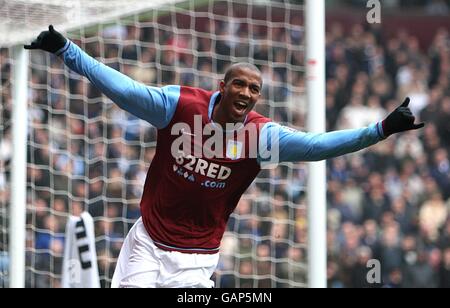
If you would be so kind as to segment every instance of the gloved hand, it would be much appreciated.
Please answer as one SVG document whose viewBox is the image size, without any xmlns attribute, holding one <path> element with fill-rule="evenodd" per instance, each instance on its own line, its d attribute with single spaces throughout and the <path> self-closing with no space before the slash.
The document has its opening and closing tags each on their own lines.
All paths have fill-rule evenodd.
<svg viewBox="0 0 450 308">
<path fill-rule="evenodd" d="M 409 130 L 415 130 L 424 127 L 425 123 L 414 124 L 415 118 L 408 107 L 410 100 L 408 96 L 403 103 L 391 113 L 387 117 L 382 123 L 383 130 L 385 137 L 387 137 L 392 134 Z"/>
<path fill-rule="evenodd" d="M 62 35 L 54 29 L 51 24 L 48 31 L 42 31 L 36 39 L 29 45 L 24 45 L 24 49 L 41 49 L 52 53 L 56 52 L 65 46 L 67 39 Z"/>
</svg>

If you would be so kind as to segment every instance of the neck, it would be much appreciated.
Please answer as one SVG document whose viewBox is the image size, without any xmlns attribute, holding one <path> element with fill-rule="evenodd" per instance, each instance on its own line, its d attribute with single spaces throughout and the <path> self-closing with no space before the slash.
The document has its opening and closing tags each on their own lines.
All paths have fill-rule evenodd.
<svg viewBox="0 0 450 308">
<path fill-rule="evenodd" d="M 220 125 L 224 128 L 225 128 L 227 122 L 229 122 L 223 109 L 221 108 L 220 101 L 214 107 L 211 119 L 216 123 Z"/>
<path fill-rule="evenodd" d="M 244 124 L 245 120 L 246 120 L 246 116 L 241 120 L 236 120 L 230 117 L 230 116 L 226 110 L 221 103 L 222 101 L 222 97 L 220 97 L 219 101 L 215 103 L 211 117 L 211 120 L 215 123 L 219 125 L 225 130 L 226 128 L 226 123 L 235 124 L 241 123 Z"/>
</svg>

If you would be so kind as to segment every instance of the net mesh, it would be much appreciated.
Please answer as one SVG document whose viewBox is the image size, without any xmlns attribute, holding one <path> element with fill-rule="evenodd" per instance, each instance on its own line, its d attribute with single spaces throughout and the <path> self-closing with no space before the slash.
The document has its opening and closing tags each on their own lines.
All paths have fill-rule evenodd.
<svg viewBox="0 0 450 308">
<path fill-rule="evenodd" d="M 91 24 L 97 24 L 110 21 L 125 16 L 138 13 L 161 5 L 166 5 L 173 3 L 181 2 L 181 0 L 152 0 L 151 2 L 143 0 L 130 0 L 126 1 L 116 0 L 72 0 L 68 1 L 60 0 L 0 0 L 0 15 L 2 19 L 0 23 L 0 46 L 7 46 L 33 39 L 36 35 L 35 31 L 51 24 L 57 26 L 59 30 L 64 30 L 77 28 Z"/>
<path fill-rule="evenodd" d="M 149 124 L 121 110 L 83 78 L 67 69 L 59 59 L 45 52 L 33 51 L 30 55 L 28 163 L 27 168 L 27 208 L 26 287 L 60 287 L 65 224 L 69 214 L 78 215 L 86 209 L 94 218 L 98 260 L 102 287 L 109 287 L 118 254 L 127 232 L 139 216 L 139 204 L 146 174 L 155 152 L 157 130 Z M 230 63 L 243 61 L 256 64 L 262 71 L 264 85 L 262 99 L 256 107 L 257 111 L 279 123 L 302 129 L 305 117 L 303 4 L 299 1 L 234 1 L 187 1 L 180 3 L 168 2 L 155 8 L 89 25 L 69 32 L 68 37 L 90 54 L 102 62 L 147 85 L 157 86 L 180 84 L 215 90 L 224 71 Z M 306 258 L 306 214 L 304 198 L 306 167 L 302 164 L 283 164 L 272 170 L 263 170 L 242 198 L 236 210 L 231 216 L 221 247 L 221 259 L 213 277 L 217 287 L 303 287 L 307 283 Z M 11 54 L 9 48 L 1 48 L 0 53 L 1 76 L 0 137 L 0 282 L 7 281 L 7 210 L 9 206 L 10 128 L 11 95 L 10 90 Z M 41 30 L 33 30 L 34 37 Z"/>
<path fill-rule="evenodd" d="M 8 260 L 7 252 L 8 232 L 8 214 L 7 210 L 9 205 L 10 196 L 10 170 L 11 148 L 11 100 L 10 75 L 11 61 L 8 50 L 4 49 L 0 49 L 0 83 L 0 142 L 0 287 L 5 286 L 7 282 Z"/>
</svg>

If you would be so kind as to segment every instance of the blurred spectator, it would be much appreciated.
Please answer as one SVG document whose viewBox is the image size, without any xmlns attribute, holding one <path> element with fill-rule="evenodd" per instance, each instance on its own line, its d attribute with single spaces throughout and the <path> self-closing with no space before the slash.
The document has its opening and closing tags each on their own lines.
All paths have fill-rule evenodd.
<svg viewBox="0 0 450 308">
<path fill-rule="evenodd" d="M 401 288 L 403 285 L 403 274 L 401 270 L 398 268 L 394 268 L 396 269 L 392 269 L 388 276 L 387 282 L 382 286 L 385 288 Z"/>
<path fill-rule="evenodd" d="M 430 200 L 426 201 L 421 207 L 419 215 L 419 221 L 421 229 L 423 233 L 424 238 L 432 242 L 438 241 L 439 231 L 444 224 L 447 218 L 448 214 L 448 210 L 442 198 L 442 196 L 438 191 L 431 196 Z"/>
<path fill-rule="evenodd" d="M 424 251 L 419 251 L 417 259 L 413 264 L 409 266 L 405 269 L 404 282 L 404 287 L 413 288 L 434 288 L 438 287 L 439 282 L 437 273 L 433 269 L 428 262 L 428 254 Z"/>
<path fill-rule="evenodd" d="M 450 198 L 450 163 L 448 155 L 448 151 L 444 148 L 438 148 L 434 154 L 432 158 L 433 162 L 430 172 L 433 177 L 436 181 L 439 187 L 443 194 L 444 199 Z"/>
</svg>

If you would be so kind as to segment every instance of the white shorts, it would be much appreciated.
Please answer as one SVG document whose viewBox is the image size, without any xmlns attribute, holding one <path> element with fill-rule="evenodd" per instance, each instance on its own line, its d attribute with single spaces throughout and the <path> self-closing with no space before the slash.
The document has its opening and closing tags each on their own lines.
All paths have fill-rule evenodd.
<svg viewBox="0 0 450 308">
<path fill-rule="evenodd" d="M 156 288 L 160 287 L 165 288 L 210 288 L 214 287 L 214 282 L 210 279 L 215 270 L 219 260 L 219 253 L 213 254 L 190 254 L 173 251 L 166 251 L 156 247 L 146 230 L 140 217 L 129 232 L 121 249 L 113 277 L 111 288 Z"/>
</svg>

